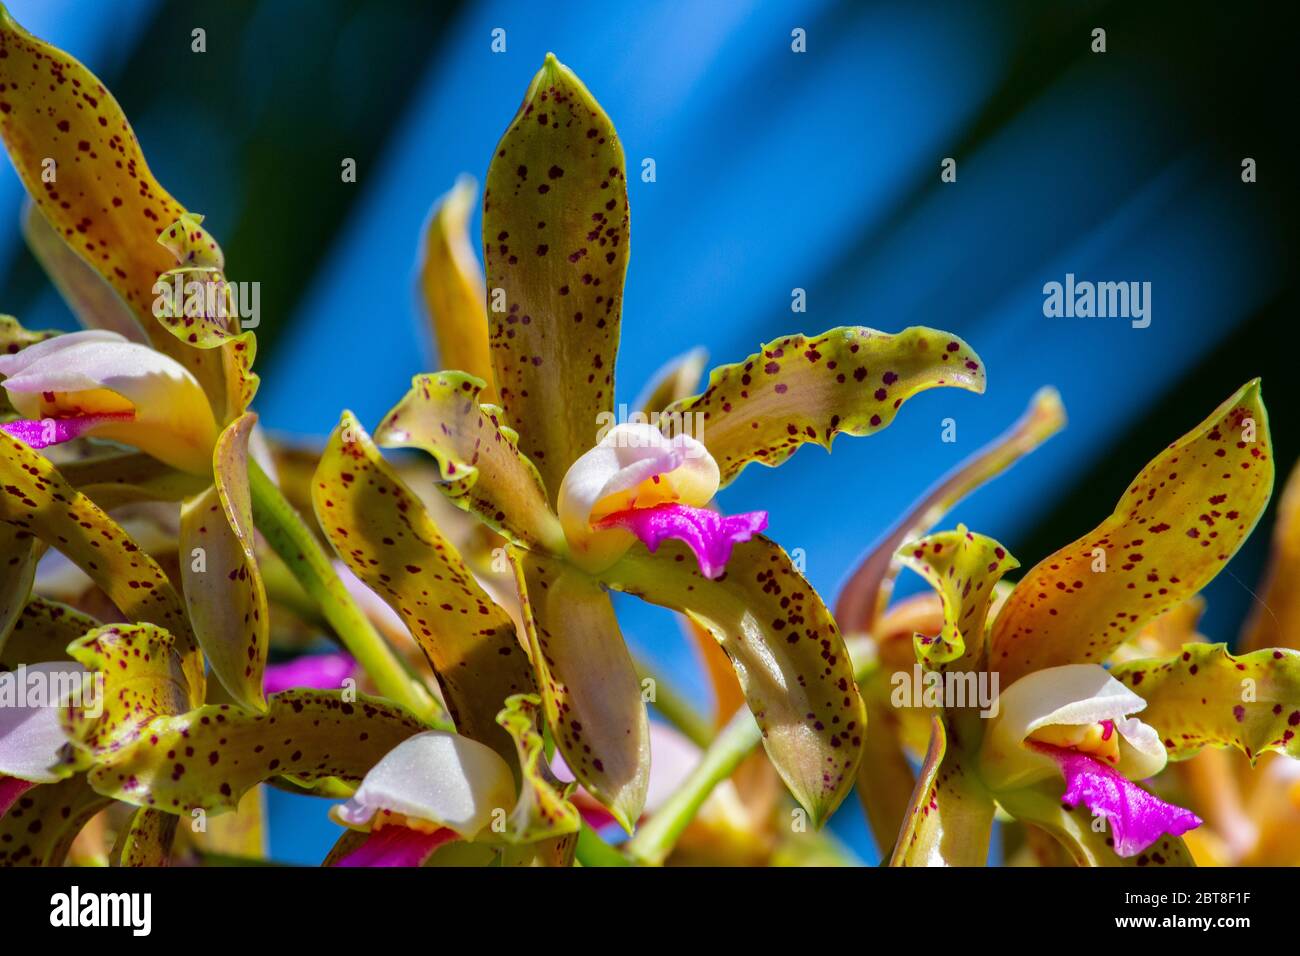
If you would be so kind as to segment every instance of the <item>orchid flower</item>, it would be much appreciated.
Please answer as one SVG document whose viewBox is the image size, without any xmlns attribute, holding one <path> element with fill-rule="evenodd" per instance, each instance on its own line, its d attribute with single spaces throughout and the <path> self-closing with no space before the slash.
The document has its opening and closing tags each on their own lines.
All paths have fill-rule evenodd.
<svg viewBox="0 0 1300 956">
<path fill-rule="evenodd" d="M 1163 614 L 1193 596 L 1225 565 L 1259 519 L 1273 486 L 1272 450 L 1257 380 L 1242 387 L 1198 426 L 1163 451 L 1134 480 L 1112 515 L 1098 528 L 1040 562 L 1009 591 L 985 636 L 996 583 L 1016 562 L 996 541 L 961 529 L 916 539 L 899 549 L 900 561 L 923 575 L 938 592 L 944 618 L 938 630 L 915 633 L 912 646 L 923 668 L 941 678 L 974 678 L 1001 684 L 996 709 L 947 700 L 933 723 L 929 748 L 893 851 L 894 865 L 983 863 L 995 807 L 1056 837 L 1077 864 L 1187 864 L 1190 855 L 1178 836 L 1201 822 L 1194 814 L 1150 794 L 1137 783 L 1206 746 L 1235 746 L 1253 759 L 1269 749 L 1295 753 L 1300 747 L 1287 723 L 1300 709 L 1300 653 L 1271 648 L 1233 657 L 1222 645 L 1190 644 L 1169 657 L 1128 661 L 1105 669 L 1114 652 Z"/>
<path fill-rule="evenodd" d="M 425 279 L 442 277 L 435 324 L 455 321 L 465 368 L 420 376 L 375 432 L 379 446 L 421 448 L 438 462 L 441 492 L 509 542 L 505 554 L 518 588 L 528 661 L 509 616 L 488 595 L 355 419 L 346 412 L 321 462 L 313 491 L 317 520 L 342 559 L 401 615 L 430 658 L 461 732 L 500 751 L 505 742 L 490 718 L 507 694 L 539 691 L 557 746 L 580 783 L 629 831 L 643 810 L 648 783 L 649 735 L 645 701 L 607 592 L 613 588 L 688 614 L 710 631 L 731 659 L 773 765 L 818 825 L 852 788 L 865 718 L 836 624 L 816 593 L 777 545 L 761 535 L 766 514 L 724 515 L 713 508 L 713 496 L 753 461 L 776 467 L 807 441 L 829 448 L 836 434 L 866 435 L 888 426 L 907 397 L 937 385 L 983 391 L 984 367 L 962 340 L 945 333 L 917 327 L 892 335 L 855 327 L 777 339 L 743 362 L 714 369 L 705 392 L 673 401 L 658 424 L 614 420 L 614 376 L 628 250 L 628 203 L 623 150 L 609 118 L 575 75 L 549 55 L 493 154 L 484 191 L 483 244 L 487 276 L 481 280 L 461 236 L 468 200 L 430 221 Z"/>
</svg>

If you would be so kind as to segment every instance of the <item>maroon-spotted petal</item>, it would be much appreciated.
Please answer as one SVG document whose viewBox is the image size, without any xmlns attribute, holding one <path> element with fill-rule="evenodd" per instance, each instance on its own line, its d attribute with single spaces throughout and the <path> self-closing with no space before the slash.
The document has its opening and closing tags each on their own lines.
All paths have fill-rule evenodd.
<svg viewBox="0 0 1300 956">
<path fill-rule="evenodd" d="M 355 675 L 357 668 L 356 662 L 349 654 L 342 652 L 302 655 L 284 663 L 266 666 L 264 678 L 264 689 L 267 694 L 273 694 L 292 688 L 307 688 L 325 690 L 335 690 L 341 687 L 344 680 Z"/>
<path fill-rule="evenodd" d="M 751 512 L 732 515 L 723 515 L 710 509 L 698 508 L 676 503 L 668 503 L 649 508 L 624 510 L 610 515 L 598 522 L 598 527 L 623 527 L 637 536 L 653 554 L 666 538 L 676 538 L 687 544 L 696 556 L 701 573 L 707 578 L 716 579 L 723 573 L 735 544 L 747 541 L 767 527 L 768 512 Z"/>
<path fill-rule="evenodd" d="M 432 832 L 419 831 L 399 825 L 389 825 L 373 831 L 360 847 L 334 864 L 340 867 L 417 867 L 422 865 L 438 847 L 457 838 L 457 834 L 449 828 L 442 828 Z"/>
<path fill-rule="evenodd" d="M 135 415 L 131 412 L 86 415 L 57 419 L 22 419 L 0 424 L 0 429 L 34 449 L 41 449 L 73 440 L 98 425 L 114 421 L 130 421 Z"/>
<path fill-rule="evenodd" d="M 1083 753 L 1040 745 L 1037 749 L 1057 761 L 1067 784 L 1061 801 L 1071 807 L 1082 803 L 1094 813 L 1107 819 L 1113 837 L 1115 852 L 1122 857 L 1131 857 L 1145 850 L 1165 834 L 1179 836 L 1204 822 L 1191 811 L 1164 801 L 1147 792 L 1114 769 Z"/>
</svg>

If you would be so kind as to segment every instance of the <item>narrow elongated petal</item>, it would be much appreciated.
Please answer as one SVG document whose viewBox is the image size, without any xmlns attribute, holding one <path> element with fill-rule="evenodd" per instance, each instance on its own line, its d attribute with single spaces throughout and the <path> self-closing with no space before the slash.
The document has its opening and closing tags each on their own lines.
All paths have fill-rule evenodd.
<svg viewBox="0 0 1300 956">
<path fill-rule="evenodd" d="M 413 447 L 423 449 L 437 461 L 441 479 L 440 490 L 457 505 L 478 515 L 488 525 L 512 540 L 561 553 L 565 548 L 559 523 L 549 506 L 545 487 L 534 464 L 519 451 L 517 434 L 505 425 L 497 409 L 479 404 L 483 381 L 462 373 L 446 372 L 414 377 L 411 390 L 387 416 L 375 432 L 375 441 L 382 447 Z"/>
<path fill-rule="evenodd" d="M 136 316 L 113 287 L 59 235 L 32 202 L 24 203 L 22 226 L 27 245 L 83 327 L 110 330 L 131 341 L 148 344 L 148 337 Z"/>
<path fill-rule="evenodd" d="M 1035 669 L 1078 662 L 1104 662 L 1112 651 L 1151 620 L 1202 589 L 1230 559 L 1254 527 L 1271 493 L 1274 463 L 1266 415 L 1257 379 L 1242 387 L 1194 429 L 1164 450 L 1133 480 L 1111 516 L 1092 531 L 1043 560 L 1021 580 L 999 614 L 992 633 L 990 666 L 1001 671 L 1004 686 Z"/>
<path fill-rule="evenodd" d="M 515 787 L 510 767 L 496 752 L 481 743 L 451 732 L 431 730 L 407 738 L 386 755 L 368 772 L 351 800 L 332 811 L 337 821 L 349 827 L 387 829 L 386 818 L 393 817 L 401 824 L 409 822 L 429 832 L 447 828 L 470 841 L 492 822 L 494 813 L 506 813 L 515 803 Z"/>
<path fill-rule="evenodd" d="M 22 866 L 59 866 L 63 864 L 73 840 L 89 820 L 111 802 L 89 786 L 85 775 L 79 774 L 56 783 L 36 786 L 21 795 L 0 818 L 0 868 Z"/>
<path fill-rule="evenodd" d="M 495 304 L 489 314 L 491 351 L 496 383 L 509 424 L 520 432 L 523 452 L 535 462 L 552 497 L 572 462 L 594 444 L 601 414 L 612 410 L 614 368 L 619 340 L 624 279 L 628 261 L 629 213 L 623 151 L 610 119 L 574 73 L 549 54 L 497 147 L 488 171 L 484 202 L 483 233 L 487 286 Z"/>
<path fill-rule="evenodd" d="M 1295 587 L 1295 582 L 1300 579 L 1300 462 L 1291 471 L 1278 504 L 1272 539 L 1271 557 L 1261 590 L 1243 630 L 1239 645 L 1242 650 L 1251 651 L 1271 647 L 1300 649 L 1300 588 Z"/>
<path fill-rule="evenodd" d="M 480 586 L 453 545 L 441 533 L 418 498 L 403 483 L 350 413 L 345 413 L 322 455 L 312 486 L 313 507 L 322 529 L 345 564 L 398 614 L 436 672 L 446 702 L 459 731 L 513 760 L 514 747 L 495 719 L 510 695 L 535 691 L 533 674 L 510 617 Z"/>
<path fill-rule="evenodd" d="M 648 783 L 650 759 L 648 719 L 634 665 L 625 645 L 608 595 L 596 580 L 564 563 L 512 548 L 523 614 L 548 720 L 560 751 L 579 782 L 612 813 L 629 833 L 643 809 Z"/>
<path fill-rule="evenodd" d="M 919 633 L 913 638 L 917 658 L 933 666 L 948 665 L 951 670 L 968 670 L 980 663 L 984 653 L 985 624 L 995 584 L 1005 573 L 1019 567 L 1019 563 L 996 540 L 969 532 L 963 525 L 955 531 L 937 533 L 904 545 L 899 556 L 901 563 L 923 576 L 940 595 L 944 609 L 944 628 L 936 635 Z"/>
<path fill-rule="evenodd" d="M 1241 751 L 1254 763 L 1261 753 L 1279 751 L 1300 758 L 1300 650 L 1267 649 L 1236 656 L 1229 653 L 1225 644 L 1190 643 L 1170 657 L 1126 662 L 1112 669 L 1113 677 L 1147 702 L 1142 719 L 1156 729 L 1172 759 L 1186 759 L 1205 746 L 1231 746 Z"/>
<path fill-rule="evenodd" d="M 159 275 L 175 263 L 169 252 L 154 240 L 185 211 L 154 179 L 121 107 L 95 75 L 73 57 L 29 34 L 0 7 L 0 134 L 15 168 L 32 199 L 53 230 L 125 300 L 156 347 L 187 367 L 212 398 L 222 393 L 220 357 L 189 348 L 168 334 L 153 318 L 154 286 Z M 48 176 L 50 158 L 57 176 Z"/>
<path fill-rule="evenodd" d="M 1086 755 L 1057 748 L 1043 748 L 1059 765 L 1067 783 L 1061 801 L 1070 806 L 1083 804 L 1096 816 L 1105 817 L 1113 834 L 1115 852 L 1122 857 L 1132 857 L 1147 849 L 1163 835 L 1179 836 L 1203 822 L 1190 811 L 1165 802 L 1147 792 L 1115 770 Z"/>
<path fill-rule="evenodd" d="M 222 432 L 213 454 L 214 485 L 183 503 L 179 536 L 184 596 L 196 636 L 216 677 L 237 702 L 255 710 L 264 710 L 263 675 L 269 646 L 269 618 L 266 595 L 256 556 L 251 501 L 248 483 L 248 441 L 257 416 L 245 413 Z"/>
<path fill-rule="evenodd" d="M 830 815 L 850 789 L 861 754 L 865 712 L 854 681 L 852 666 L 834 621 L 817 594 L 778 545 L 760 535 L 735 547 L 726 573 L 715 581 L 701 575 L 687 546 L 667 540 L 653 556 L 638 545 L 601 577 L 610 586 L 687 614 L 711 632 L 731 660 L 761 730 L 767 753 L 787 786 L 818 824 Z"/>
<path fill-rule="evenodd" d="M 956 468 L 925 494 L 874 546 L 843 586 L 835 605 L 835 617 L 846 634 L 873 630 L 873 625 L 885 611 L 901 564 L 897 555 L 904 543 L 927 534 L 960 500 L 1000 474 L 1060 430 L 1065 425 L 1065 412 L 1056 389 L 1042 388 L 1035 394 L 1026 412 L 1010 429 Z"/>
<path fill-rule="evenodd" d="M 437 201 L 430 215 L 420 256 L 419 284 L 438 357 L 437 368 L 462 371 L 481 379 L 486 383 L 481 397 L 484 402 L 496 401 L 491 358 L 489 353 L 485 281 L 468 234 L 468 224 L 476 193 L 476 185 L 471 177 L 462 176 L 451 190 Z"/>
<path fill-rule="evenodd" d="M 15 439 L 0 435 L 0 520 L 13 528 L 30 533 L 58 550 L 90 577 L 128 620 L 153 623 L 171 633 L 184 662 L 188 682 L 193 698 L 202 700 L 205 681 L 202 661 L 181 600 L 163 570 L 126 532 L 93 502 L 68 484 L 51 462 Z"/>
<path fill-rule="evenodd" d="M 931 743 L 916 783 L 909 812 L 905 819 L 890 861 L 890 866 L 983 866 L 987 859 L 994 808 L 993 801 L 970 771 L 963 755 L 948 748 L 946 730 L 942 721 L 936 717 L 932 723 Z"/>
<path fill-rule="evenodd" d="M 1131 856 L 1122 856 L 1116 852 L 1116 839 L 1109 827 L 1098 828 L 1091 809 L 1081 800 L 1071 805 L 1062 802 L 1062 782 L 1057 778 L 1017 790 L 1000 793 L 997 802 L 1015 818 L 1042 828 L 1053 836 L 1077 866 L 1102 867 L 1189 867 L 1195 865 L 1190 852 L 1181 837 L 1167 834 L 1159 837 L 1143 851 Z"/>
<path fill-rule="evenodd" d="M 869 435 L 889 425 L 905 400 L 924 390 L 947 385 L 982 394 L 986 380 L 982 362 L 962 340 L 948 333 L 916 326 L 893 335 L 861 327 L 840 327 L 816 337 L 793 335 L 772 341 L 742 362 L 713 369 L 705 392 L 671 404 L 665 412 L 671 422 L 675 416 L 691 416 L 683 420 L 700 422 L 700 437 L 720 466 L 722 485 L 729 483 L 752 461 L 773 467 L 782 463 L 804 443 L 814 442 L 829 450 L 836 434 Z"/>
<path fill-rule="evenodd" d="M 141 452 L 125 452 L 114 451 L 60 464 L 59 471 L 67 481 L 106 511 L 125 504 L 152 501 L 178 502 L 200 494 L 211 484 L 210 477 L 177 469 Z"/>
<path fill-rule="evenodd" d="M 47 418 L 56 433 L 40 440 L 42 446 L 87 434 L 119 441 L 136 447 L 173 466 L 199 474 L 207 474 L 217 431 L 210 403 L 196 379 L 182 365 L 145 345 L 128 342 L 115 334 L 96 330 L 60 336 L 31 346 L 15 354 L 0 356 L 0 375 L 4 375 L 3 386 L 17 412 L 41 428 L 19 437 L 39 437 Z M 67 434 L 57 434 L 61 419 L 72 419 L 63 427 Z"/>
<path fill-rule="evenodd" d="M 338 692 L 294 690 L 270 697 L 265 714 L 256 714 L 231 705 L 207 705 L 178 716 L 158 719 L 149 724 L 149 732 L 90 770 L 89 781 L 100 794 L 133 804 L 185 814 L 198 807 L 210 813 L 235 810 L 243 794 L 258 783 L 283 775 L 308 783 L 334 778 L 359 783 L 368 771 L 400 742 L 424 729 L 418 719 L 387 701 L 358 695 L 351 703 Z"/>
</svg>

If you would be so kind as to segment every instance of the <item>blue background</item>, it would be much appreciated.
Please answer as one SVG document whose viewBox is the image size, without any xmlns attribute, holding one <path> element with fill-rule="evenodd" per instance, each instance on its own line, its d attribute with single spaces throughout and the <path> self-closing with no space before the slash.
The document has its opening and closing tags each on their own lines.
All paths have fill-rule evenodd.
<svg viewBox="0 0 1300 956">
<path fill-rule="evenodd" d="M 1100 521 L 1143 463 L 1249 378 L 1264 373 L 1282 472 L 1296 456 L 1286 317 L 1294 314 L 1295 198 L 1282 180 L 1295 116 L 1275 73 L 1277 23 L 1215 6 L 1076 2 L 345 3 L 10 0 L 10 10 L 27 28 L 79 56 L 117 92 L 161 181 L 189 208 L 202 212 L 226 247 L 231 278 L 263 283 L 260 416 L 271 429 L 321 437 L 348 406 L 370 427 L 404 392 L 411 374 L 434 368 L 413 290 L 413 255 L 428 207 L 464 171 L 482 181 L 492 149 L 547 50 L 575 69 L 615 121 L 628 158 L 633 240 L 617 378 L 618 401 L 630 403 L 659 365 L 698 344 L 718 363 L 737 360 L 779 334 L 858 323 L 889 331 L 920 323 L 956 331 L 978 350 L 990 374 L 984 397 L 940 389 L 912 399 L 891 428 L 868 440 L 839 439 L 832 457 L 810 446 L 777 471 L 753 466 L 722 498 L 726 510 L 768 509 L 772 537 L 806 553 L 808 577 L 828 600 L 862 551 L 932 481 L 1013 422 L 1040 384 L 1060 388 L 1071 420 L 1067 432 L 960 506 L 951 518 L 999 538 L 1028 566 Z M 1152 282 L 1152 326 L 1140 330 L 1119 319 L 1044 319 L 1042 286 L 1070 272 L 1082 279 Z M 634 646 L 705 706 L 708 692 L 671 615 L 620 599 L 625 632 Z M 68 325 L 68 313 L 39 278 L 14 229 L 0 230 L 5 308 L 31 326 Z M 273 795 L 273 855 L 314 864 L 337 834 L 319 802 Z M 1267 550 L 1264 528 L 1209 591 L 1208 635 L 1232 639 Z M 853 798 L 832 824 L 866 862 L 878 859 Z M 22 191 L 14 175 L 0 175 L 0 221 L 15 223 Z M 196 69 L 189 30 L 205 27 L 209 52 Z M 1260 184 L 1240 182 L 1243 156 L 1259 160 Z M 338 181 L 343 156 L 358 157 L 358 182 Z M 1108 53 L 1089 52 L 1093 26 L 1108 28 Z M 940 160 L 957 158 L 957 183 L 940 183 Z M 637 174 L 643 158 L 654 158 L 658 181 L 645 184 Z M 807 290 L 807 313 L 791 314 L 791 289 Z M 491 30 L 506 29 L 507 53 L 491 52 Z M 807 30 L 807 53 L 791 52 L 793 28 Z M 957 421 L 957 442 L 940 441 L 946 417 Z"/>
</svg>

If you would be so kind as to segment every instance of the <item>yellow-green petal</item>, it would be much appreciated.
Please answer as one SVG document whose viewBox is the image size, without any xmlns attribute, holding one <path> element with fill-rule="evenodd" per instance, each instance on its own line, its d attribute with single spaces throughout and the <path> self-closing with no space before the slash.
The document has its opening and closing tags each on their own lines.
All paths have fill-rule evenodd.
<svg viewBox="0 0 1300 956">
<path fill-rule="evenodd" d="M 974 533 L 959 525 L 955 531 L 940 532 L 903 545 L 898 556 L 901 563 L 921 575 L 939 593 L 944 609 L 944 625 L 937 635 L 917 633 L 913 640 L 917 659 L 933 667 L 945 665 L 948 670 L 967 671 L 980 664 L 985 648 L 984 640 L 986 619 L 996 584 L 1003 575 L 1020 565 L 996 540 Z"/>
<path fill-rule="evenodd" d="M 177 716 L 157 719 L 148 726 L 149 732 L 90 771 L 90 783 L 101 794 L 139 806 L 149 806 L 172 813 L 188 814 L 196 808 L 212 813 L 234 810 L 247 789 L 281 774 L 309 782 L 334 778 L 357 783 L 380 758 L 404 739 L 426 729 L 414 716 L 387 701 L 360 696 L 348 701 L 341 692 L 294 690 L 270 696 L 266 714 L 256 714 L 227 704 L 207 705 Z"/>
<path fill-rule="evenodd" d="M 835 605 L 835 618 L 847 635 L 862 631 L 871 632 L 887 606 L 900 565 L 897 554 L 905 542 L 925 535 L 963 498 L 1000 474 L 1064 427 L 1065 413 L 1058 391 L 1046 386 L 1034 395 L 1027 410 L 1011 428 L 956 468 L 925 494 L 875 545 L 842 588 Z"/>
<path fill-rule="evenodd" d="M 697 390 L 701 376 L 706 366 L 708 354 L 704 348 L 695 348 L 671 360 L 653 376 L 634 406 L 647 416 L 662 412 L 675 402 L 689 397 Z"/>
<path fill-rule="evenodd" d="M 549 724 L 559 749 L 574 776 L 630 833 L 644 806 L 651 760 L 647 711 L 633 662 L 624 642 L 608 595 L 596 580 L 563 562 L 511 547 L 525 626 Z"/>
<path fill-rule="evenodd" d="M 499 409 L 479 402 L 483 381 L 458 371 L 415 376 L 409 393 L 391 410 L 376 430 L 375 440 L 381 447 L 416 447 L 435 458 L 441 479 L 439 489 L 458 506 L 477 515 L 489 526 L 516 542 L 560 553 L 565 549 L 563 532 L 548 502 L 546 489 L 533 462 L 518 449 L 518 435 L 504 423 Z"/>
<path fill-rule="evenodd" d="M 1156 617 L 1200 591 L 1221 570 L 1253 529 L 1271 494 L 1274 466 L 1267 419 L 1257 379 L 1235 392 L 1203 422 L 1157 455 L 1131 483 L 1112 514 L 1092 531 L 1043 560 L 1021 579 L 999 614 L 992 631 L 990 667 L 1000 671 L 1004 687 L 1030 671 L 1069 663 L 1104 662 L 1117 647 Z"/>
<path fill-rule="evenodd" d="M 515 747 L 498 725 L 497 716 L 510 695 L 535 691 L 532 670 L 509 615 L 488 596 L 422 504 L 386 462 L 351 413 L 345 412 L 328 442 L 312 482 L 313 506 L 318 522 L 337 554 L 351 570 L 400 616 L 435 672 L 458 732 L 488 745 L 512 762 Z"/>
<path fill-rule="evenodd" d="M 114 850 L 115 865 L 126 867 L 157 867 L 169 865 L 171 851 L 180 818 L 176 815 L 148 808 L 140 808 L 133 813 Z"/>
<path fill-rule="evenodd" d="M 19 619 L 29 599 L 38 561 L 37 539 L 28 531 L 4 521 L 0 526 L 0 651 L 6 647 L 9 636 Z M 38 658 L 45 661 L 52 658 Z"/>
<path fill-rule="evenodd" d="M 483 231 L 492 359 L 497 387 L 509 424 L 520 433 L 523 452 L 536 464 L 553 499 L 570 464 L 594 445 L 601 414 L 612 410 L 615 363 L 619 340 L 624 279 L 628 261 L 629 213 L 623 151 L 610 119 L 575 74 L 549 54 L 495 151 L 488 171 L 484 199 Z"/>
<path fill-rule="evenodd" d="M 912 327 L 893 335 L 862 327 L 839 327 L 814 338 L 798 334 L 774 340 L 743 361 L 713 369 L 705 392 L 669 405 L 668 415 L 685 415 L 720 467 L 722 485 L 731 482 L 751 461 L 774 467 L 788 459 L 802 444 L 813 442 L 829 450 L 836 434 L 869 435 L 890 425 L 903 401 L 926 389 L 947 386 L 983 393 L 986 373 L 978 355 L 956 335 L 924 327 Z"/>
<path fill-rule="evenodd" d="M 762 733 L 768 756 L 786 784 L 817 824 L 829 817 L 851 788 L 860 758 L 866 714 L 854 680 L 853 668 L 836 624 L 821 599 L 779 546 L 761 535 L 735 546 L 725 573 L 715 581 L 702 576 L 688 547 L 677 541 L 664 542 L 653 556 L 639 543 L 601 577 L 611 587 L 685 613 L 710 631 L 729 657 Z"/>
<path fill-rule="evenodd" d="M 1300 651 L 1288 649 L 1266 649 L 1236 656 L 1229 653 L 1226 644 L 1189 643 L 1178 653 L 1166 658 L 1130 661 L 1112 668 L 1112 675 L 1148 701 L 1139 719 L 1158 730 L 1171 760 L 1187 759 L 1206 746 L 1218 747 L 1231 746 L 1243 752 L 1253 763 L 1263 752 L 1278 751 L 1300 758 Z"/>
<path fill-rule="evenodd" d="M 219 436 L 213 454 L 215 484 L 182 505 L 179 542 L 181 571 L 185 599 L 196 636 L 216 677 L 239 704 L 259 711 L 265 709 L 263 681 L 269 643 L 269 619 L 266 594 L 256 557 L 255 534 L 247 473 L 249 439 L 257 417 L 249 412 L 230 424 Z"/>
<path fill-rule="evenodd" d="M 471 177 L 461 176 L 451 190 L 436 202 L 428 220 L 421 251 L 419 283 L 438 358 L 437 367 L 465 372 L 487 382 L 480 398 L 488 403 L 496 400 L 488 338 L 485 281 L 468 233 L 468 225 L 476 194 L 476 184 Z"/>
<path fill-rule="evenodd" d="M 101 625 L 96 619 L 64 604 L 34 595 L 28 601 L 14 623 L 7 639 L 0 642 L 0 670 L 11 670 L 19 664 L 29 664 L 48 661 L 69 661 L 74 659 L 68 651 L 69 644 Z"/>
<path fill-rule="evenodd" d="M 89 820 L 112 802 L 89 787 L 85 774 L 78 774 L 55 783 L 36 786 L 24 793 L 0 819 L 0 868 L 26 866 L 62 866 L 74 839 Z"/>
<path fill-rule="evenodd" d="M 151 501 L 177 502 L 200 494 L 210 486 L 210 479 L 174 468 L 143 452 L 111 451 L 86 458 L 60 463 L 59 470 L 67 481 L 106 511 L 127 504 Z"/>
<path fill-rule="evenodd" d="M 1272 536 L 1271 556 L 1263 584 L 1241 635 L 1239 647 L 1247 651 L 1273 647 L 1300 648 L 1300 587 L 1295 586 L 1300 579 L 1300 462 L 1292 468 L 1279 500 Z"/>
<path fill-rule="evenodd" d="M 968 765 L 966 759 L 957 749 L 948 747 L 947 732 L 943 721 L 936 717 L 933 721 L 930 745 L 916 783 L 911 802 L 890 861 L 890 866 L 982 866 L 986 863 L 995 805 Z"/>
</svg>

